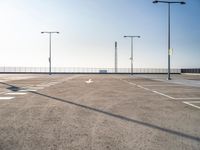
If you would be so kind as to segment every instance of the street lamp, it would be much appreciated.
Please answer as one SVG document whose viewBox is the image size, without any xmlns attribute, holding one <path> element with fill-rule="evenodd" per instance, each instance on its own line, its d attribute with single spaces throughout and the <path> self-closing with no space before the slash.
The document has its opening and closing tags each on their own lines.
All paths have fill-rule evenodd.
<svg viewBox="0 0 200 150">
<path fill-rule="evenodd" d="M 49 33 L 49 75 L 51 75 L 51 34 L 55 34 L 53 33 L 59 34 L 59 32 L 54 32 L 56 31 L 52 32 L 41 32 L 41 34 L 47 33 L 48 35 Z"/>
<path fill-rule="evenodd" d="M 119 72 L 118 71 L 118 67 L 117 56 L 117 41 L 115 41 L 115 73 Z"/>
<path fill-rule="evenodd" d="M 124 36 L 124 38 L 131 38 L 131 59 L 130 57 L 131 63 L 131 75 L 133 75 L 133 38 L 140 38 L 140 36 Z"/>
<path fill-rule="evenodd" d="M 170 5 L 173 4 L 177 3 L 180 4 L 186 4 L 186 2 L 180 1 L 182 2 L 176 1 L 166 1 L 154 0 L 153 2 L 154 4 L 159 3 L 164 3 L 168 4 L 168 80 L 171 80 L 170 73 L 170 48 L 171 50 L 170 46 L 171 48 L 170 41 Z"/>
</svg>

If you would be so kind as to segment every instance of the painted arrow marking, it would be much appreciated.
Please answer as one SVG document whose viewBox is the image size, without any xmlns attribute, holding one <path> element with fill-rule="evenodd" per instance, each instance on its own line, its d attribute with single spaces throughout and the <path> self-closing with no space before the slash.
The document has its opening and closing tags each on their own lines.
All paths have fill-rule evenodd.
<svg viewBox="0 0 200 150">
<path fill-rule="evenodd" d="M 88 84 L 89 84 L 95 81 L 92 81 L 92 79 L 89 79 L 88 81 L 84 81 Z"/>
</svg>

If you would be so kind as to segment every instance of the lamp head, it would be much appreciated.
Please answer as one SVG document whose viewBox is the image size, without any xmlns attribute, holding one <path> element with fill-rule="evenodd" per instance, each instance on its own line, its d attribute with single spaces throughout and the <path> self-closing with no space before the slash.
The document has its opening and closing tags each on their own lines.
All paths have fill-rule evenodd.
<svg viewBox="0 0 200 150">
<path fill-rule="evenodd" d="M 181 4 L 185 4 L 187 3 L 183 1 L 181 2 L 179 3 Z"/>
<path fill-rule="evenodd" d="M 154 0 L 153 2 L 154 4 L 158 3 L 158 0 Z"/>
</svg>

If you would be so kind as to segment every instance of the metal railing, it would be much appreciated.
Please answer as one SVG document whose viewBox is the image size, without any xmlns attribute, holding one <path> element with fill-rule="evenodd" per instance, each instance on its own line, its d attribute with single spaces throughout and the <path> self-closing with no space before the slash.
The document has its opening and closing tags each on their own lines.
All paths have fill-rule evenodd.
<svg viewBox="0 0 200 150">
<path fill-rule="evenodd" d="M 181 73 L 200 73 L 200 68 L 188 68 L 186 69 L 181 69 Z"/>
<path fill-rule="evenodd" d="M 75 67 L 52 67 L 52 73 L 116 73 L 114 68 L 93 68 Z M 0 67 L 0 73 L 47 73 L 49 72 L 49 68 L 47 67 Z M 142 73 L 157 73 L 164 74 L 168 72 L 167 68 L 134 68 L 133 71 L 133 73 L 137 74 Z M 131 73 L 131 69 L 129 68 L 118 68 L 118 72 L 117 73 L 128 73 L 126 74 Z M 181 69 L 171 69 L 171 73 L 175 73 L 177 74 L 181 73 Z"/>
</svg>

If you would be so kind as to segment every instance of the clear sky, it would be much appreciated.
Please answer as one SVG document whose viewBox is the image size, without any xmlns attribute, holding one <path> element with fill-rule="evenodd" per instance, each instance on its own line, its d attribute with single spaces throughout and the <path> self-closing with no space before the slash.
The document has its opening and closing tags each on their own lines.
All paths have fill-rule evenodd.
<svg viewBox="0 0 200 150">
<path fill-rule="evenodd" d="M 123 38 L 124 35 L 140 35 L 141 39 L 134 39 L 134 67 L 139 68 L 167 68 L 167 5 L 163 4 L 153 4 L 151 0 L 0 0 L 0 66 L 25 66 L 48 67 L 48 35 L 41 34 L 41 31 L 57 31 L 61 32 L 52 36 L 52 67 L 114 67 L 114 42 L 118 41 L 118 63 L 119 67 L 130 67 L 130 39 Z M 187 0 L 187 5 L 182 5 L 176 4 L 171 7 L 171 46 L 174 50 L 172 57 L 171 66 L 174 68 L 200 67 L 200 0 Z"/>
</svg>

